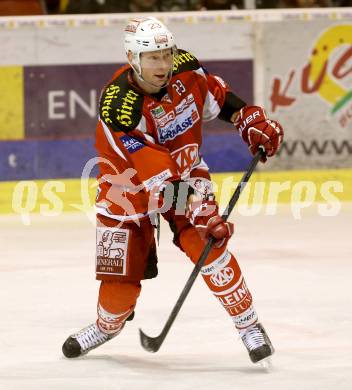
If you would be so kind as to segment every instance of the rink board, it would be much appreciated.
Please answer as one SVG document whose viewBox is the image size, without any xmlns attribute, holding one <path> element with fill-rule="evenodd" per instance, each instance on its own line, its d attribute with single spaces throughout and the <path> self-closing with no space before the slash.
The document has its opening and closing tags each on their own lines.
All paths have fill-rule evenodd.
<svg viewBox="0 0 352 390">
<path fill-rule="evenodd" d="M 65 138 L 56 140 L 46 139 L 30 139 L 21 141 L 17 140 L 0 142 L 0 181 L 30 180 L 37 179 L 62 178 L 80 178 L 83 170 L 88 161 L 97 155 L 94 145 L 95 139 L 85 137 L 78 139 Z M 244 170 L 251 158 L 247 148 L 243 141 L 235 132 L 232 127 L 228 133 L 204 134 L 201 152 L 212 172 L 231 172 Z M 93 171 L 90 176 L 95 177 L 97 172 Z"/>
<path fill-rule="evenodd" d="M 255 172 L 241 196 L 239 203 L 244 205 L 259 204 L 306 202 L 307 206 L 317 201 L 328 204 L 332 202 L 352 201 L 352 169 L 338 170 L 310 171 Z M 95 179 L 84 180 L 76 179 L 49 179 L 47 180 L 35 180 L 4 182 L 0 182 L 0 214 L 13 213 L 38 213 L 49 216 L 56 216 L 67 211 L 80 211 L 87 212 L 93 208 L 97 184 Z M 229 199 L 241 178 L 243 173 L 233 172 L 231 173 L 216 173 L 212 175 L 214 190 L 221 207 L 225 207 Z"/>
<path fill-rule="evenodd" d="M 159 278 L 144 282 L 134 319 L 116 339 L 76 361 L 63 359 L 61 346 L 66 337 L 95 320 L 98 285 L 94 278 L 95 224 L 92 208 L 96 187 L 94 179 L 81 183 L 79 178 L 87 157 L 95 154 L 91 142 L 81 138 L 89 129 L 83 123 L 94 123 L 94 100 L 98 95 L 89 85 L 82 91 L 75 72 L 93 64 L 107 65 L 125 60 L 120 33 L 130 15 L 91 15 L 0 18 L 0 89 L 0 198 L 0 236 L 3 243 L 0 261 L 0 301 L 1 307 L 0 340 L 3 356 L 0 372 L 0 388 L 15 390 L 97 390 L 131 389 L 136 390 L 244 389 L 259 390 L 350 390 L 352 381 L 351 339 L 350 334 L 352 319 L 350 290 L 352 269 L 350 232 L 352 201 L 351 73 L 345 73 L 347 41 L 352 34 L 335 35 L 334 25 L 351 25 L 352 8 L 336 9 L 262 10 L 161 14 L 183 47 L 203 60 L 228 66 L 245 61 L 253 62 L 253 93 L 255 103 L 265 105 L 270 115 L 282 121 L 287 135 L 280 155 L 261 167 L 278 172 L 255 172 L 233 215 L 236 233 L 227 246 L 240 263 L 260 317 L 276 349 L 272 370 L 267 372 L 252 364 L 227 315 L 198 279 L 158 354 L 149 354 L 140 347 L 137 329 L 142 328 L 147 334 L 156 335 L 167 317 L 193 267 L 173 244 L 170 228 L 162 221 L 160 242 L 158 247 Z M 210 138 L 219 127 L 207 129 L 203 152 L 212 170 L 229 172 L 213 175 L 220 204 L 226 202 L 248 163 L 248 151 L 218 137 Z M 252 202 L 286 202 L 281 213 L 273 214 L 274 207 L 265 207 L 260 214 L 248 213 Z M 312 53 L 327 30 L 330 34 L 317 52 L 308 83 L 302 83 L 302 70 L 310 61 Z M 317 71 L 326 59 L 330 62 L 323 81 L 313 93 L 304 92 L 315 84 Z M 333 218 L 323 218 L 321 204 L 328 210 L 335 201 L 345 201 Z M 275 81 L 280 83 L 281 101 L 288 104 L 274 107 L 271 98 Z M 46 83 L 46 77 L 55 67 L 66 87 Z M 306 212 L 301 221 L 292 205 L 300 200 Z M 36 87 L 48 98 L 37 102 Z M 342 94 L 336 104 L 326 99 Z M 221 153 L 208 148 L 216 143 Z M 32 99 L 29 107 L 22 99 Z"/>
<path fill-rule="evenodd" d="M 62 65 L 63 64 L 7 67 L 0 67 L 0 86 L 3 92 L 0 98 L 0 140 L 16 140 L 44 138 L 56 140 L 68 137 L 72 138 L 93 136 L 97 122 L 99 101 L 101 91 L 116 71 L 126 63 L 102 63 Z M 210 72 L 222 76 L 239 96 L 249 104 L 253 104 L 253 59 L 235 59 L 229 60 L 219 60 L 203 61 L 202 65 Z M 226 130 L 226 124 L 218 121 L 217 130 Z"/>
<path fill-rule="evenodd" d="M 303 170 L 348 169 L 352 167 L 352 81 L 349 64 L 351 58 L 352 14 L 350 7 L 337 9 L 228 11 L 164 13 L 160 16 L 176 37 L 178 46 L 188 50 L 198 58 L 209 71 L 224 78 L 235 92 L 249 104 L 263 105 L 270 117 L 281 122 L 285 131 L 285 139 L 278 157 L 257 169 L 270 171 Z M 97 103 L 101 89 L 118 66 L 126 61 L 121 34 L 130 14 L 105 15 L 77 15 L 0 18 L 0 44 L 2 51 L 0 62 L 0 86 L 3 93 L 0 99 L 0 181 L 80 177 L 82 167 L 93 154 L 94 135 L 97 117 Z M 203 154 L 213 172 L 231 172 L 244 170 L 250 158 L 244 154 L 246 149 L 233 134 L 233 126 L 215 119 L 204 125 Z"/>
</svg>

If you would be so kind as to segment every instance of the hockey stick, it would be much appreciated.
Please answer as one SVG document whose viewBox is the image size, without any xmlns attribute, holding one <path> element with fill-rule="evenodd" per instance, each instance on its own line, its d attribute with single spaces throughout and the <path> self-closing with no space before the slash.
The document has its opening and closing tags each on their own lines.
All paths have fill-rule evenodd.
<svg viewBox="0 0 352 390">
<path fill-rule="evenodd" d="M 161 346 L 186 298 L 190 290 L 194 283 L 196 278 L 205 262 L 214 243 L 216 241 L 212 236 L 208 241 L 200 257 L 186 283 L 161 333 L 156 337 L 147 336 L 141 329 L 139 329 L 140 335 L 140 340 L 143 348 L 150 352 L 157 352 Z M 227 220 L 234 207 L 237 202 L 242 191 L 249 180 L 257 164 L 264 153 L 262 149 L 260 149 L 253 158 L 249 166 L 247 171 L 242 178 L 231 198 L 227 207 L 222 215 L 223 221 Z"/>
</svg>

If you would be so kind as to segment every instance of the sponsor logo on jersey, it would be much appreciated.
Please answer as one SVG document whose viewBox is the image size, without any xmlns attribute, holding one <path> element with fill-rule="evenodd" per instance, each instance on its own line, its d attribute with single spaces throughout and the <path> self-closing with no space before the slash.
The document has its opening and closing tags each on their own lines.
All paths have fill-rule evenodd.
<svg viewBox="0 0 352 390">
<path fill-rule="evenodd" d="M 127 249 L 128 249 L 129 231 L 126 229 L 101 227 L 97 227 L 96 236 L 97 240 L 96 261 L 96 274 L 126 275 Z"/>
<path fill-rule="evenodd" d="M 130 154 L 134 153 L 144 147 L 144 144 L 136 139 L 127 135 L 125 135 L 121 137 L 120 138 L 124 146 L 128 151 Z"/>
<path fill-rule="evenodd" d="M 104 99 L 101 108 L 101 115 L 104 119 L 104 120 L 107 124 L 111 124 L 113 122 L 110 118 L 110 111 L 112 108 L 112 104 L 113 100 L 117 98 L 120 91 L 120 87 L 116 85 L 110 84 L 107 88 L 104 93 Z"/>
<path fill-rule="evenodd" d="M 182 178 L 187 177 L 195 163 L 199 161 L 198 150 L 198 144 L 190 144 L 172 152 L 171 155 L 173 159 L 176 163 L 178 168 L 178 172 Z"/>
<path fill-rule="evenodd" d="M 200 118 L 197 108 L 196 104 L 194 102 L 188 106 L 190 107 L 185 108 L 183 112 L 176 116 L 174 120 L 168 123 L 162 127 L 157 125 L 158 134 L 158 138 L 160 143 L 164 143 L 171 140 L 176 138 L 177 136 L 186 132 L 186 131 L 194 126 L 194 124 L 198 122 Z"/>
<path fill-rule="evenodd" d="M 160 118 L 166 114 L 164 109 L 163 106 L 160 105 L 155 108 L 151 110 L 151 115 L 155 118 Z"/>
<path fill-rule="evenodd" d="M 143 181 L 143 184 L 148 191 L 152 190 L 154 186 L 155 187 L 158 187 L 166 180 L 172 176 L 170 169 L 168 169 L 152 177 L 147 180 Z"/>
<path fill-rule="evenodd" d="M 182 64 L 185 64 L 192 61 L 196 60 L 196 57 L 195 57 L 191 54 L 189 52 L 185 52 L 174 56 L 173 69 L 173 71 L 176 72 Z"/>
<path fill-rule="evenodd" d="M 132 124 L 132 115 L 134 107 L 134 105 L 139 95 L 134 91 L 130 88 L 125 95 L 121 98 L 122 104 L 121 108 L 116 108 L 117 114 L 116 118 L 122 125 L 129 126 Z"/>
<path fill-rule="evenodd" d="M 184 111 L 194 100 L 193 94 L 190 94 L 180 102 L 175 108 L 176 115 Z"/>
<path fill-rule="evenodd" d="M 165 127 L 166 124 L 171 121 L 175 120 L 175 116 L 176 117 L 174 112 L 173 110 L 171 111 L 159 119 L 157 119 L 155 120 L 157 127 L 161 127 L 159 128 Z"/>
</svg>

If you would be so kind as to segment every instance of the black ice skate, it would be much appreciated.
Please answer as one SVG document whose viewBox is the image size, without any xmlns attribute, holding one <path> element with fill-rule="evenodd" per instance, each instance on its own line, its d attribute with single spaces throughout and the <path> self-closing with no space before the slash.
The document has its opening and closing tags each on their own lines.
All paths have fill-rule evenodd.
<svg viewBox="0 0 352 390">
<path fill-rule="evenodd" d="M 88 353 L 90 350 L 94 349 L 110 340 L 120 333 L 120 331 L 109 335 L 100 331 L 95 322 L 94 323 L 75 334 L 71 335 L 65 342 L 62 347 L 63 354 L 68 358 L 73 358 L 81 356 Z"/>
<path fill-rule="evenodd" d="M 257 363 L 270 356 L 274 353 L 274 349 L 270 340 L 263 327 L 259 322 L 249 327 L 244 330 L 240 331 L 240 336 L 242 340 L 248 351 L 250 359 L 253 363 Z"/>
</svg>

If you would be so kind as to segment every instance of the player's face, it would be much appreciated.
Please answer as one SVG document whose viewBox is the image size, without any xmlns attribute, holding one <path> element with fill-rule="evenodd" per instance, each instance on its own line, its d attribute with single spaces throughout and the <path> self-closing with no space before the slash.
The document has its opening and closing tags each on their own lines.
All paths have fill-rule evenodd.
<svg viewBox="0 0 352 390">
<path fill-rule="evenodd" d="M 153 85 L 162 87 L 167 82 L 169 74 L 173 64 L 173 57 L 171 49 L 164 49 L 155 51 L 142 53 L 141 60 L 142 76 L 144 80 Z"/>
</svg>

